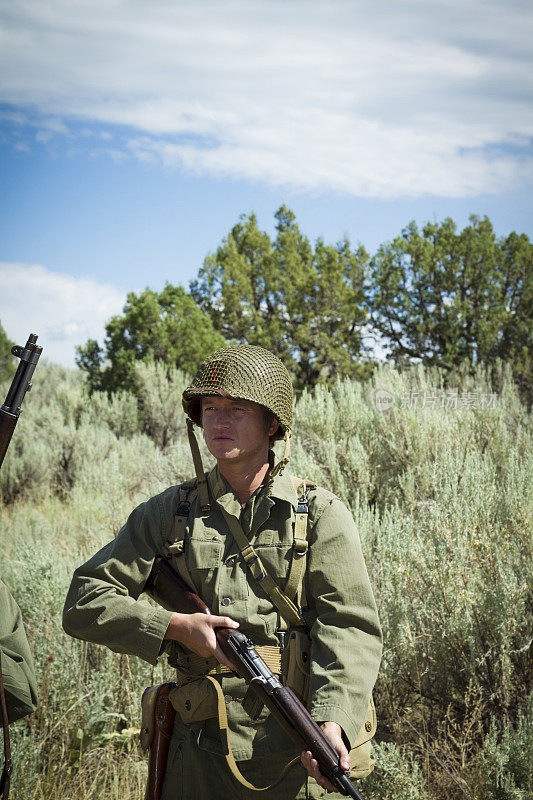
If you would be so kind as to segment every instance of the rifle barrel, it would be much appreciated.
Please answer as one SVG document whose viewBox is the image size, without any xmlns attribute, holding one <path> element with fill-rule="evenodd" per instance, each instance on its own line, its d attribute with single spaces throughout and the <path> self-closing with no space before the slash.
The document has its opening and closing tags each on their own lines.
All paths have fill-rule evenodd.
<svg viewBox="0 0 533 800">
<path fill-rule="evenodd" d="M 22 410 L 22 405 L 26 392 L 31 389 L 31 380 L 43 348 L 36 344 L 37 334 L 30 334 L 24 347 L 17 345 L 13 346 L 11 350 L 12 354 L 20 359 L 19 363 L 6 397 L 5 401 L 0 410 L 0 465 L 1 467 L 15 428 Z"/>
</svg>

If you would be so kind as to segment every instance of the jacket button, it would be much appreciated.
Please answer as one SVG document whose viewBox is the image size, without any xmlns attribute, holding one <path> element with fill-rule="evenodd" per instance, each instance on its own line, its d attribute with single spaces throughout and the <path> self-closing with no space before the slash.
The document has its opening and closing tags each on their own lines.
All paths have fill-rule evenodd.
<svg viewBox="0 0 533 800">
<path fill-rule="evenodd" d="M 232 700 L 233 699 L 231 695 L 224 695 L 224 697 L 226 704 L 229 704 Z"/>
<path fill-rule="evenodd" d="M 232 604 L 233 603 L 232 599 L 228 597 L 224 597 L 221 601 L 221 606 L 228 606 Z"/>
<path fill-rule="evenodd" d="M 236 558 L 234 557 L 230 557 L 226 562 L 226 566 L 232 568 L 235 564 L 236 562 Z"/>
<path fill-rule="evenodd" d="M 372 728 L 372 726 L 371 722 L 367 721 L 366 723 L 365 721 L 365 730 L 368 732 L 370 732 Z"/>
</svg>

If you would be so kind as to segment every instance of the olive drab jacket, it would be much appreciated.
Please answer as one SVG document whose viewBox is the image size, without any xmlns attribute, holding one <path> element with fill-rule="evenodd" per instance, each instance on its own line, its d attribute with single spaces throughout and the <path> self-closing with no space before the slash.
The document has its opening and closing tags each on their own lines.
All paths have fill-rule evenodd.
<svg viewBox="0 0 533 800">
<path fill-rule="evenodd" d="M 4 583 L 0 579 L 0 657 L 8 720 L 11 723 L 33 712 L 37 706 L 37 684 L 32 657 L 24 626 L 20 609 Z"/>
<path fill-rule="evenodd" d="M 308 709 L 316 721 L 336 721 L 341 727 L 351 744 L 361 727 L 378 670 L 381 653 L 381 633 L 377 612 L 353 519 L 347 508 L 331 493 L 318 487 L 309 493 L 308 554 L 303 586 L 302 611 L 312 639 Z M 278 645 L 279 615 L 260 585 L 251 577 L 221 510 L 237 518 L 270 574 L 283 588 L 292 558 L 294 520 L 298 497 L 288 474 L 279 474 L 252 496 L 244 509 L 216 466 L 208 475 L 211 509 L 202 515 L 197 495 L 192 499 L 182 555 L 171 558 L 184 558 L 194 586 L 213 614 L 228 615 L 240 623 L 240 630 L 258 645 Z M 109 646 L 114 651 L 136 655 L 153 664 L 165 650 L 171 664 L 179 663 L 188 653 L 179 643 L 163 641 L 172 613 L 149 604 L 141 595 L 156 554 L 169 554 L 173 523 L 180 497 L 177 487 L 172 487 L 135 508 L 116 538 L 75 571 L 65 604 L 63 620 L 64 630 L 72 636 Z M 231 675 L 219 678 L 227 705 L 231 743 L 235 759 L 242 760 L 294 748 L 265 708 L 255 720 L 242 703 L 247 689 L 243 680 Z M 214 753 L 222 753 L 217 720 L 208 719 L 198 725 L 199 746 Z"/>
</svg>

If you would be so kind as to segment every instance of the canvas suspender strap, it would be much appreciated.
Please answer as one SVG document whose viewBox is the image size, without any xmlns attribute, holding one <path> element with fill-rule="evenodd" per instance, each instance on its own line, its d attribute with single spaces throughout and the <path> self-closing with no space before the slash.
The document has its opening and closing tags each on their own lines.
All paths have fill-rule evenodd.
<svg viewBox="0 0 533 800">
<path fill-rule="evenodd" d="M 268 573 L 259 556 L 247 538 L 242 527 L 236 518 L 222 508 L 222 513 L 239 548 L 246 564 L 253 577 L 258 581 L 282 617 L 288 624 L 300 627 L 305 626 L 300 610 L 280 589 Z"/>
<path fill-rule="evenodd" d="M 179 486 L 178 490 L 180 498 L 175 512 L 171 534 L 171 542 L 169 545 L 169 551 L 172 555 L 176 556 L 175 565 L 180 576 L 193 591 L 197 591 L 187 566 L 186 560 L 184 556 L 184 547 L 185 537 L 187 532 L 186 527 L 188 522 L 191 503 L 197 493 L 197 484 L 196 481 Z"/>
<path fill-rule="evenodd" d="M 217 698 L 218 714 L 221 741 L 228 766 L 231 772 L 238 782 L 247 788 L 254 791 L 266 791 L 276 786 L 293 766 L 301 760 L 299 756 L 291 760 L 284 768 L 276 780 L 267 786 L 261 787 L 257 787 L 250 783 L 242 774 L 239 770 L 232 751 L 229 736 L 228 722 L 225 697 L 219 682 L 214 678 L 207 674 L 206 678 L 211 681 L 216 691 Z"/>
<path fill-rule="evenodd" d="M 0 704 L 2 721 L 4 744 L 4 764 L 0 781 L 0 795 L 3 800 L 8 800 L 10 789 L 10 780 L 13 767 L 11 753 L 9 726 L 3 681 L 1 662 L 1 653 L 0 655 Z"/>
<path fill-rule="evenodd" d="M 297 606 L 301 605 L 302 586 L 306 567 L 308 544 L 307 538 L 308 506 L 308 496 L 310 491 L 317 486 L 313 483 L 291 475 L 291 480 L 298 496 L 298 503 L 293 530 L 293 554 L 289 574 L 285 586 L 284 592 L 287 597 L 296 599 Z"/>
<path fill-rule="evenodd" d="M 208 513 L 210 510 L 210 503 L 206 475 L 204 471 L 200 452 L 194 429 L 194 424 L 190 418 L 187 418 L 187 427 L 189 442 L 196 474 L 199 499 L 200 501 L 200 509 L 202 513 Z"/>
</svg>

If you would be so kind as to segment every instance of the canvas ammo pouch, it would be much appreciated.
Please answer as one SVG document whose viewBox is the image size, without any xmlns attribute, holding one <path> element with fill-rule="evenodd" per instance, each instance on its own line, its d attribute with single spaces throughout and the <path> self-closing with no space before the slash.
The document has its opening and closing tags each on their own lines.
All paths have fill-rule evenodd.
<svg viewBox="0 0 533 800">
<path fill-rule="evenodd" d="M 290 687 L 300 700 L 305 704 L 307 700 L 309 692 L 310 659 L 311 647 L 311 641 L 307 633 L 302 630 L 292 630 L 288 639 L 288 645 L 284 654 L 285 669 L 284 684 Z"/>
<path fill-rule="evenodd" d="M 200 677 L 187 682 L 181 685 L 176 685 L 170 693 L 169 698 L 175 710 L 179 713 L 183 723 L 187 725 L 217 716 L 218 712 L 216 691 L 211 681 L 204 677 Z"/>
</svg>

